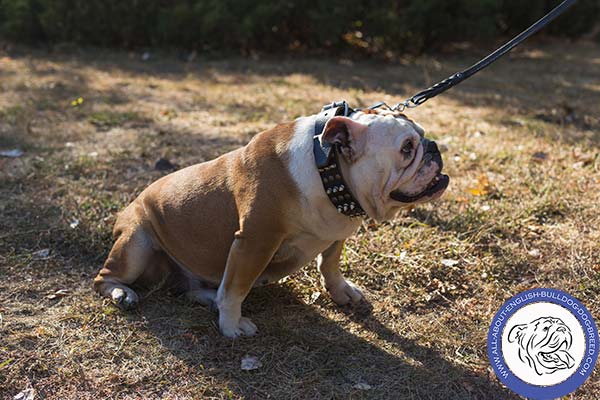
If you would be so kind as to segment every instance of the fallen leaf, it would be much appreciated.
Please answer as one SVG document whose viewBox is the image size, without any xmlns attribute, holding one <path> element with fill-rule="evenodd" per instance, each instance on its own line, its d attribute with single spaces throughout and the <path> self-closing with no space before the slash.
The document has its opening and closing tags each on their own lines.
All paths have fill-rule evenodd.
<svg viewBox="0 0 600 400">
<path fill-rule="evenodd" d="M 60 289 L 55 292 L 46 296 L 49 299 L 55 299 L 65 297 L 69 295 L 70 294 L 69 290 L 65 289 Z"/>
<path fill-rule="evenodd" d="M 442 265 L 446 266 L 447 267 L 451 267 L 456 265 L 460 262 L 458 260 L 450 259 L 442 259 L 441 261 Z"/>
<path fill-rule="evenodd" d="M 310 297 L 309 304 L 313 304 L 314 302 L 318 300 L 321 295 L 321 292 L 316 291 L 312 293 Z"/>
<path fill-rule="evenodd" d="M 585 162 L 581 161 L 579 161 L 577 162 L 573 164 L 572 163 L 572 168 L 575 169 L 580 169 L 585 166 Z"/>
<path fill-rule="evenodd" d="M 26 389 L 15 395 L 13 399 L 16 400 L 34 400 L 35 398 L 36 393 L 35 389 L 29 388 L 31 389 Z"/>
<path fill-rule="evenodd" d="M 369 384 L 362 382 L 360 382 L 353 385 L 353 388 L 360 390 L 369 390 L 372 388 Z"/>
<path fill-rule="evenodd" d="M 17 158 L 23 155 L 24 153 L 22 150 L 18 149 L 13 149 L 9 150 L 4 150 L 0 151 L 0 156 L 12 158 Z"/>
<path fill-rule="evenodd" d="M 82 97 L 78 97 L 78 98 L 71 101 L 71 106 L 73 107 L 77 107 L 83 104 L 84 100 Z"/>
<path fill-rule="evenodd" d="M 468 189 L 468 192 L 474 196 L 482 196 L 488 193 L 480 189 L 476 188 L 470 188 L 472 189 Z"/>
<path fill-rule="evenodd" d="M 536 249 L 533 249 L 528 252 L 528 254 L 532 257 L 540 257 L 541 253 L 540 250 Z"/>
<path fill-rule="evenodd" d="M 241 369 L 247 371 L 254 370 L 258 369 L 262 367 L 262 363 L 259 361 L 257 357 L 249 356 L 245 356 L 241 361 Z"/>
<path fill-rule="evenodd" d="M 404 243 L 404 247 L 407 249 L 414 247 L 417 242 L 417 240 L 413 238 L 414 239 L 410 239 L 408 242 Z"/>
<path fill-rule="evenodd" d="M 42 249 L 32 253 L 32 256 L 37 259 L 47 259 L 50 253 L 50 249 Z"/>
<path fill-rule="evenodd" d="M 527 227 L 529 231 L 534 232 L 532 233 L 540 234 L 543 232 L 543 228 L 541 226 L 533 225 L 528 225 Z"/>
<path fill-rule="evenodd" d="M 477 181 L 476 186 L 468 189 L 467 190 L 471 195 L 476 196 L 484 196 L 490 193 L 491 188 L 490 183 L 487 176 L 485 175 L 480 175 L 477 179 Z"/>
</svg>

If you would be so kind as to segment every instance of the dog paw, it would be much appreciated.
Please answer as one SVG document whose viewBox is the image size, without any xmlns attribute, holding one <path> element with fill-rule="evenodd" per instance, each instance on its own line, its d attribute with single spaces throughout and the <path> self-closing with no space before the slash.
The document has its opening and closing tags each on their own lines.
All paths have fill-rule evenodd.
<svg viewBox="0 0 600 400">
<path fill-rule="evenodd" d="M 111 290 L 110 295 L 111 299 L 119 306 L 125 309 L 131 309 L 138 305 L 139 299 L 136 293 L 132 289 L 125 287 L 115 287 Z"/>
<path fill-rule="evenodd" d="M 240 317 L 239 321 L 236 322 L 220 321 L 220 328 L 223 335 L 231 338 L 235 338 L 241 336 L 251 336 L 256 334 L 258 330 L 255 324 L 248 318 L 244 317 Z"/>
<path fill-rule="evenodd" d="M 350 281 L 344 280 L 340 284 L 328 289 L 331 297 L 333 301 L 339 305 L 343 305 L 347 304 L 351 302 L 356 303 L 360 302 L 364 297 L 360 289 L 354 284 Z"/>
</svg>

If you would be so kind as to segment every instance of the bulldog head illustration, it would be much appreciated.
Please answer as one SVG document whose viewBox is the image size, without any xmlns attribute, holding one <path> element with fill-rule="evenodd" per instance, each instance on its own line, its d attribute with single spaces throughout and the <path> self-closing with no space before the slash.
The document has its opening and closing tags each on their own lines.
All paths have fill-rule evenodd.
<svg viewBox="0 0 600 400">
<path fill-rule="evenodd" d="M 510 329 L 508 337 L 508 342 L 518 344 L 518 353 L 520 360 L 534 370 L 538 375 L 551 374 L 558 370 L 569 369 L 575 367 L 575 360 L 569 352 L 571 348 L 573 340 L 570 328 L 559 318 L 549 317 L 540 317 L 526 324 L 517 324 Z"/>
</svg>

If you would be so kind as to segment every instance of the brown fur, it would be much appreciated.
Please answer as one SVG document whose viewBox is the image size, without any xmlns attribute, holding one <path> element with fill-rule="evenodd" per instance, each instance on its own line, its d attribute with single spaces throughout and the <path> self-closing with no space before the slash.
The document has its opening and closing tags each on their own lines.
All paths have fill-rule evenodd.
<svg viewBox="0 0 600 400">
<path fill-rule="evenodd" d="M 244 242 L 268 242 L 273 239 L 266 236 L 284 237 L 286 230 L 286 214 L 298 197 L 297 190 L 284 164 L 286 147 L 281 144 L 289 140 L 293 130 L 291 124 L 282 124 L 253 138 L 248 145 L 209 162 L 188 167 L 159 179 L 142 192 L 118 217 L 113 233 L 115 243 L 102 269 L 94 281 L 97 289 L 107 280 L 132 284 L 145 272 L 146 283 L 159 282 L 169 270 L 166 260 L 170 259 L 208 283 L 217 286 L 221 280 L 234 238 Z M 137 263 L 144 264 L 141 270 L 133 268 L 127 255 L 137 251 Z M 255 243 L 259 248 L 266 244 Z"/>
</svg>

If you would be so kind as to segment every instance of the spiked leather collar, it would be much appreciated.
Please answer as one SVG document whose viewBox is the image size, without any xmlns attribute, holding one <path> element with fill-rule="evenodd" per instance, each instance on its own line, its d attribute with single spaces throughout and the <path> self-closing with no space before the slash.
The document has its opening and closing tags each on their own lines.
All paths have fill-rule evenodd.
<svg viewBox="0 0 600 400">
<path fill-rule="evenodd" d="M 313 149 L 316 165 L 318 169 L 324 189 L 331 202 L 336 208 L 338 212 L 350 217 L 357 217 L 364 216 L 365 212 L 357 200 L 352 193 L 342 174 L 339 161 L 339 146 L 334 146 L 322 140 L 322 135 L 326 123 L 331 117 L 340 115 L 348 116 L 355 112 L 345 101 L 332 103 L 323 107 L 322 111 L 316 117 L 313 139 Z"/>
</svg>

